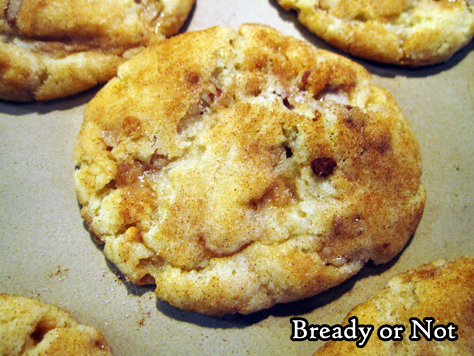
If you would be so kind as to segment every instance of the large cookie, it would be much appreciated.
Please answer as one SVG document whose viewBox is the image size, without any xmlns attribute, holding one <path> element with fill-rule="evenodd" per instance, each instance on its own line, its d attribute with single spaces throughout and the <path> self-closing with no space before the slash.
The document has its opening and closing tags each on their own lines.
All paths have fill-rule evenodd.
<svg viewBox="0 0 474 356">
<path fill-rule="evenodd" d="M 316 49 L 304 42 L 280 34 L 271 28 L 257 25 L 246 25 L 237 30 L 217 28 L 177 36 L 154 46 L 120 67 L 118 77 L 109 82 L 88 105 L 75 150 L 77 192 L 83 216 L 97 240 L 105 243 L 105 253 L 134 284 L 155 283 L 158 297 L 182 308 L 208 314 L 249 313 L 283 302 L 288 302 L 312 296 L 342 282 L 359 271 L 368 259 L 384 264 L 396 255 L 414 232 L 421 218 L 426 193 L 420 182 L 421 171 L 419 149 L 405 118 L 391 96 L 384 90 L 372 84 L 370 75 L 360 66 L 342 57 Z"/>
<path fill-rule="evenodd" d="M 135 54 L 146 46 L 177 33 L 191 10 L 194 0 L 5 0 L 0 0 L 0 99 L 17 101 L 46 100 L 71 95 L 106 81 L 116 75 L 118 65 Z"/>
<path fill-rule="evenodd" d="M 465 257 L 452 262 L 440 260 L 425 265 L 411 271 L 400 274 L 391 279 L 384 290 L 379 293 L 375 298 L 354 308 L 345 319 L 344 325 L 348 323 L 349 318 L 356 316 L 359 324 L 374 325 L 374 330 L 366 345 L 362 348 L 356 347 L 356 342 L 336 341 L 329 341 L 313 355 L 315 356 L 324 355 L 366 355 L 457 356 L 470 356 L 474 354 L 474 259 Z M 406 331 L 398 334 L 404 338 L 400 341 L 382 341 L 377 335 L 377 331 L 382 325 L 399 326 L 404 326 Z M 432 323 L 433 328 L 429 335 L 433 340 L 427 341 L 425 333 L 420 330 L 428 330 L 426 318 L 433 318 Z M 452 323 L 458 330 L 447 331 Z M 457 341 L 449 341 L 448 338 L 457 337 Z M 416 329 L 412 330 L 410 319 L 417 318 L 411 321 Z M 415 336 L 417 340 L 410 341 L 410 336 Z"/>
<path fill-rule="evenodd" d="M 52 305 L 46 304 L 34 299 L 4 294 L 0 294 L 0 355 L 16 356 L 27 355 L 72 356 L 100 356 L 112 355 L 111 350 L 103 335 L 93 327 L 80 324 L 73 320 L 68 313 Z"/>
<path fill-rule="evenodd" d="M 466 45 L 474 37 L 474 2 L 466 0 L 347 0 L 278 0 L 279 4 L 287 10 L 294 9 L 298 12 L 298 20 L 316 34 L 334 46 L 353 55 L 385 63 L 415 66 L 427 65 L 446 61 L 458 50 Z"/>
</svg>

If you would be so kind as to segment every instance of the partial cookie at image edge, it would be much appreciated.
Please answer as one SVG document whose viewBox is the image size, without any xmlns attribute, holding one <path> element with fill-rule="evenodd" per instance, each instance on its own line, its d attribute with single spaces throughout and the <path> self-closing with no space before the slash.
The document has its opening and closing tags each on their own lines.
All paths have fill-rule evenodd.
<svg viewBox="0 0 474 356">
<path fill-rule="evenodd" d="M 448 355 L 457 355 L 468 356 L 473 354 L 474 346 L 474 259 L 469 257 L 462 257 L 453 261 L 439 260 L 429 263 L 412 270 L 396 275 L 389 280 L 385 288 L 372 299 L 355 307 L 346 317 L 341 325 L 347 325 L 350 318 L 357 317 L 358 324 L 374 326 L 374 330 L 367 344 L 363 347 L 357 347 L 356 342 L 340 341 L 329 341 L 314 354 L 314 356 L 327 355 L 403 355 L 421 356 L 426 354 L 443 356 Z M 378 329 L 384 325 L 395 326 L 404 326 L 405 331 L 401 334 L 403 341 L 382 341 L 377 334 Z M 446 328 L 452 324 L 457 327 L 455 332 L 450 336 L 458 336 L 456 341 L 434 339 L 434 329 L 442 325 Z M 415 334 L 411 328 L 410 322 L 411 318 L 417 318 L 417 330 Z M 432 329 L 428 328 L 425 318 L 433 318 Z M 428 330 L 433 340 L 428 341 L 423 333 Z M 408 339 L 413 335 L 420 340 L 414 341 Z M 446 333 L 445 338 L 450 334 Z"/>
<path fill-rule="evenodd" d="M 305 0 L 297 2 L 293 0 L 278 0 L 279 4 L 286 10 L 296 10 L 299 21 L 312 32 L 335 47 L 355 56 L 383 63 L 416 67 L 430 65 L 445 62 L 471 41 L 474 35 L 474 6 L 473 2 L 443 0 L 439 1 L 424 0 L 416 2 L 394 1 L 364 1 L 356 0 L 341 2 L 331 1 L 318 2 L 314 0 Z"/>
<path fill-rule="evenodd" d="M 148 46 L 178 33 L 190 13 L 195 0 L 150 0 L 136 1 L 122 0 L 112 4 L 102 0 L 87 1 L 77 0 L 64 2 L 59 0 L 40 1 L 14 1 L 0 0 L 0 6 L 3 15 L 0 19 L 0 99 L 10 101 L 45 101 L 72 95 L 106 82 L 116 75 L 118 66 Z"/>
<path fill-rule="evenodd" d="M 101 356 L 112 355 L 111 349 L 103 335 L 93 327 L 80 324 L 73 320 L 69 313 L 55 306 L 42 302 L 37 299 L 5 294 L 0 294 L 0 355 L 17 356 L 34 354 L 61 355 L 103 355 Z"/>
</svg>

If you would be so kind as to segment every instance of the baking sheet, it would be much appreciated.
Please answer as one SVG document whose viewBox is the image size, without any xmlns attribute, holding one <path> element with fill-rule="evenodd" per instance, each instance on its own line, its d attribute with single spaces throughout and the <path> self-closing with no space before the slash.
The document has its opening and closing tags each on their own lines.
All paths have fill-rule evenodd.
<svg viewBox="0 0 474 356">
<path fill-rule="evenodd" d="M 296 316 L 303 317 L 313 324 L 337 324 L 356 305 L 375 295 L 393 275 L 439 258 L 453 259 L 463 255 L 474 256 L 474 188 L 474 44 L 472 40 L 467 47 L 456 54 L 448 63 L 420 69 L 407 69 L 355 59 L 374 75 L 374 81 L 389 90 L 394 96 L 406 115 L 420 143 L 424 169 L 423 181 L 427 188 L 428 198 L 423 219 L 415 235 L 399 256 L 386 265 L 376 266 L 370 263 L 357 275 L 341 285 L 310 299 L 277 306 L 248 316 L 234 315 L 218 318 L 183 311 L 155 298 L 152 287 L 137 287 L 125 282 L 118 270 L 104 258 L 101 247 L 94 242 L 81 219 L 73 182 L 73 146 L 82 122 L 85 106 L 100 88 L 95 88 L 75 96 L 46 103 L 23 104 L 0 102 L 0 292 L 38 298 L 68 310 L 77 321 L 93 325 L 103 332 L 116 355 L 252 355 L 310 355 L 323 343 L 310 341 L 292 342 L 290 318 Z M 313 35 L 297 22 L 295 14 L 286 12 L 273 0 L 224 1 L 214 0 L 198 0 L 184 29 L 188 31 L 202 29 L 216 25 L 236 27 L 246 22 L 265 23 L 286 34 L 307 40 L 317 47 L 340 53 Z"/>
</svg>

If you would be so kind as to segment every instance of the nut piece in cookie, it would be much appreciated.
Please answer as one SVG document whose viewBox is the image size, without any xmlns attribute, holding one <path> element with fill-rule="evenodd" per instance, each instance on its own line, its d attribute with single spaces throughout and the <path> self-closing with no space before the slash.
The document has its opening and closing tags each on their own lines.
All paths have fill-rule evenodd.
<svg viewBox="0 0 474 356">
<path fill-rule="evenodd" d="M 177 33 L 191 10 L 194 0 L 117 0 L 113 1 L 101 0 L 0 0 L 0 8 L 2 12 L 0 19 L 0 99 L 16 101 L 48 100 L 71 95 L 90 88 L 114 77 L 120 64 L 149 45 Z"/>
<path fill-rule="evenodd" d="M 52 305 L 46 304 L 34 299 L 4 294 L 0 294 L 0 354 L 12 356 L 33 355 L 70 356 L 79 355 L 103 356 L 113 355 L 103 335 L 93 327 L 80 324 L 73 320 L 67 312 Z"/>
<path fill-rule="evenodd" d="M 215 315 L 238 312 L 246 314 L 282 303 L 312 296 L 342 282 L 359 271 L 368 259 L 384 264 L 399 253 L 418 225 L 423 211 L 426 193 L 420 182 L 421 174 L 419 148 L 405 118 L 389 93 L 373 84 L 370 76 L 361 66 L 261 25 L 245 25 L 238 29 L 215 28 L 176 36 L 150 48 L 120 67 L 118 74 L 88 105 L 75 149 L 76 168 L 75 179 L 82 214 L 95 238 L 105 244 L 104 254 L 134 283 L 155 283 L 158 297 L 184 309 Z"/>
<path fill-rule="evenodd" d="M 358 324 L 370 325 L 374 326 L 374 330 L 365 347 L 357 347 L 356 342 L 342 341 L 329 341 L 313 355 L 406 355 L 421 356 L 425 355 L 442 356 L 453 355 L 468 356 L 473 355 L 474 349 L 474 259 L 463 257 L 451 262 L 440 260 L 424 265 L 416 269 L 397 275 L 390 280 L 385 288 L 373 299 L 354 308 L 345 319 L 343 325 L 347 324 L 349 319 L 355 316 L 358 320 Z M 378 337 L 377 331 L 384 325 L 404 327 L 404 331 L 398 335 L 404 338 L 399 341 L 389 340 L 383 341 Z M 431 336 L 432 340 L 428 342 L 426 338 Z M 457 338 L 454 342 L 448 338 L 452 339 Z"/>
<path fill-rule="evenodd" d="M 474 35 L 474 5 L 473 1 L 457 0 L 350 0 L 343 1 L 334 0 L 277 0 L 285 10 L 293 9 L 297 11 L 299 21 L 314 33 L 337 48 L 356 56 L 385 63 L 414 66 L 420 66 L 438 63 L 448 60 L 454 53 L 468 44 Z"/>
</svg>

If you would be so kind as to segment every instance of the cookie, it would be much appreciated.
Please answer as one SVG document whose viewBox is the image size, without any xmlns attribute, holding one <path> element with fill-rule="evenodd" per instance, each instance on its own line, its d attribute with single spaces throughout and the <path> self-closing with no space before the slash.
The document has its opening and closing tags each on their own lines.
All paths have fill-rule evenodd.
<svg viewBox="0 0 474 356">
<path fill-rule="evenodd" d="M 52 305 L 46 304 L 34 299 L 4 294 L 0 294 L 0 354 L 9 356 L 26 355 L 45 355 L 58 356 L 63 355 L 67 356 L 78 355 L 112 355 L 111 350 L 103 335 L 93 327 L 80 324 L 73 320 L 69 313 Z"/>
<path fill-rule="evenodd" d="M 438 63 L 448 60 L 456 51 L 467 45 L 474 35 L 474 2 L 462 0 L 425 0 L 415 1 L 393 0 L 353 0 L 347 1 L 325 0 L 277 0 L 285 10 L 293 9 L 297 11 L 299 21 L 311 31 L 332 45 L 355 56 L 385 63 L 401 65 L 420 66 Z"/>
<path fill-rule="evenodd" d="M 390 280 L 385 289 L 378 294 L 375 298 L 354 308 L 345 319 L 344 324 L 348 323 L 349 318 L 356 316 L 359 324 L 374 325 L 374 330 L 366 345 L 358 349 L 355 342 L 341 341 L 329 341 L 313 355 L 411 355 L 416 356 L 429 355 L 438 356 L 453 355 L 472 355 L 474 351 L 474 259 L 465 257 L 452 262 L 440 260 L 422 266 L 414 270 L 397 275 Z M 403 337 L 403 341 L 382 341 L 377 335 L 377 331 L 382 325 L 399 326 L 405 326 L 405 332 L 398 334 Z M 434 340 L 428 341 L 422 330 L 426 335 L 428 321 L 424 318 L 432 318 L 432 329 L 429 335 Z M 444 337 L 440 325 L 444 325 L 446 332 Z M 457 337 L 457 341 L 451 341 L 447 339 Z M 436 340 L 436 334 L 439 339 L 446 338 L 444 341 Z M 418 340 L 411 342 L 411 336 Z M 410 322 L 413 317 L 417 319 Z M 450 326 L 454 327 L 449 331 Z M 439 329 L 435 334 L 435 329 Z"/>
<path fill-rule="evenodd" d="M 357 64 L 261 25 L 245 25 L 238 29 L 213 28 L 176 36 L 148 49 L 120 67 L 117 78 L 109 82 L 87 106 L 84 120 L 75 148 L 75 179 L 82 215 L 96 239 L 105 244 L 104 253 L 132 283 L 155 284 L 157 297 L 181 308 L 206 314 L 249 313 L 280 303 L 307 298 L 340 283 L 359 271 L 368 259 L 384 264 L 398 254 L 417 227 L 424 207 L 425 191 L 420 181 L 421 171 L 419 148 L 406 119 L 390 94 L 372 83 L 370 75 Z"/>
<path fill-rule="evenodd" d="M 120 0 L 116 1 L 96 0 L 0 0 L 0 8 L 2 12 L 0 19 L 0 99 L 16 101 L 48 100 L 71 95 L 90 88 L 115 76 L 118 65 L 149 45 L 177 33 L 191 10 L 194 0 Z"/>
</svg>

